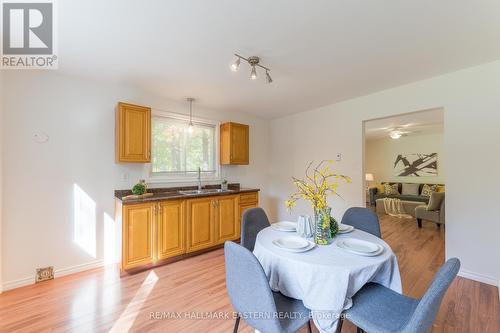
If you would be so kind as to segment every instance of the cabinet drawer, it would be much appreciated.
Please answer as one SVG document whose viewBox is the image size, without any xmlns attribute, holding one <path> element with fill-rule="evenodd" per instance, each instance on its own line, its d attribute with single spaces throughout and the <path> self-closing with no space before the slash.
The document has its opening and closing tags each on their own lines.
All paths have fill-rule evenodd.
<svg viewBox="0 0 500 333">
<path fill-rule="evenodd" d="M 258 192 L 250 192 L 248 193 L 244 193 L 240 194 L 240 204 L 258 203 Z"/>
</svg>

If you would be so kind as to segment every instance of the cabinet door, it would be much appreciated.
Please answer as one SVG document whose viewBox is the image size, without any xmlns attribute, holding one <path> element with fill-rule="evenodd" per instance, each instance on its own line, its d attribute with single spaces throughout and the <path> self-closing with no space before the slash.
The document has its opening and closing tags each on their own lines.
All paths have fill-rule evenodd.
<svg viewBox="0 0 500 333">
<path fill-rule="evenodd" d="M 117 160 L 119 162 L 129 162 L 150 163 L 151 132 L 151 108 L 123 103 L 119 103 L 117 110 L 116 138 Z"/>
<path fill-rule="evenodd" d="M 228 164 L 245 165 L 249 164 L 249 126 L 242 124 L 229 122 L 220 125 L 220 163 L 224 165 Z"/>
<path fill-rule="evenodd" d="M 123 229 L 122 252 L 122 268 L 127 269 L 142 265 L 149 264 L 154 261 L 153 244 L 153 231 L 154 215 L 153 204 L 137 204 L 132 205 L 125 205 L 123 209 Z"/>
<path fill-rule="evenodd" d="M 232 123 L 231 126 L 231 164 L 249 164 L 249 126 L 247 125 Z"/>
<path fill-rule="evenodd" d="M 159 203 L 158 233 L 157 258 L 160 260 L 179 255 L 185 253 L 185 201 L 166 201 Z"/>
<path fill-rule="evenodd" d="M 188 228 L 187 247 L 187 252 L 191 252 L 210 247 L 215 245 L 214 214 L 215 213 L 214 208 L 215 203 L 213 198 L 203 198 L 201 199 L 192 199 L 187 201 L 187 224 Z"/>
<path fill-rule="evenodd" d="M 239 196 L 235 195 L 236 196 L 226 196 L 215 198 L 216 202 L 216 240 L 217 244 L 222 243 L 227 240 L 234 240 L 239 238 L 239 234 L 240 230 L 239 225 Z"/>
</svg>

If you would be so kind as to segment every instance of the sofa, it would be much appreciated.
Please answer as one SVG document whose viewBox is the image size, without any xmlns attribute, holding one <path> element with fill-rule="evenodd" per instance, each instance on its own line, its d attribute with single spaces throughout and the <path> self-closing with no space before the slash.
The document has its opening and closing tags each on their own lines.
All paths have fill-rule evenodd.
<svg viewBox="0 0 500 333">
<path fill-rule="evenodd" d="M 422 196 L 421 193 L 424 184 L 419 184 L 418 191 L 418 195 L 413 195 L 403 194 L 403 183 L 399 183 L 389 182 L 388 184 L 398 184 L 398 190 L 400 194 L 398 195 L 388 195 L 384 193 L 378 193 L 378 188 L 376 187 L 369 188 L 370 205 L 376 206 L 376 200 L 386 198 L 395 198 L 406 201 L 412 201 L 421 202 L 424 204 L 428 204 L 429 200 L 429 196 Z M 443 184 L 428 184 L 433 185 L 444 186 Z M 386 184 L 385 182 L 381 184 Z"/>
</svg>

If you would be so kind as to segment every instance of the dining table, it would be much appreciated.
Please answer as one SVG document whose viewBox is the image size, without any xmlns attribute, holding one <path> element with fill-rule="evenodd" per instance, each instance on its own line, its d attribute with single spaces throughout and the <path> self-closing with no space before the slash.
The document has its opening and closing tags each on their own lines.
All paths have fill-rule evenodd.
<svg viewBox="0 0 500 333">
<path fill-rule="evenodd" d="M 400 274 L 396 257 L 389 245 L 380 238 L 356 228 L 350 232 L 336 235 L 331 243 L 327 245 L 317 245 L 305 252 L 290 252 L 276 245 L 276 241 L 291 235 L 298 236 L 295 232 L 287 232 L 279 231 L 271 226 L 260 231 L 257 236 L 253 253 L 260 262 L 267 277 L 272 290 L 295 299 L 302 300 L 304 306 L 311 310 L 311 316 L 315 325 L 321 333 L 331 333 L 336 331 L 341 313 L 352 306 L 352 296 L 366 284 L 370 282 L 378 283 L 401 294 L 402 290 Z M 371 242 L 383 247 L 378 255 L 370 256 L 359 255 L 348 251 L 339 246 L 348 239 L 352 239 Z"/>
</svg>

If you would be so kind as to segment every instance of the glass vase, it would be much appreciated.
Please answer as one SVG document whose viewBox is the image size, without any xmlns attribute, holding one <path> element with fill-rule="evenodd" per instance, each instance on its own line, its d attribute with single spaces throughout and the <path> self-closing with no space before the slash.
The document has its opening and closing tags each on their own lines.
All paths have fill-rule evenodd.
<svg viewBox="0 0 500 333">
<path fill-rule="evenodd" d="M 322 209 L 315 208 L 315 225 L 314 240 L 316 244 L 321 245 L 327 245 L 331 243 L 332 239 L 332 235 L 330 227 L 330 222 L 331 210 L 330 206 Z"/>
</svg>

